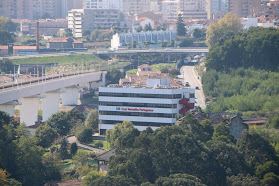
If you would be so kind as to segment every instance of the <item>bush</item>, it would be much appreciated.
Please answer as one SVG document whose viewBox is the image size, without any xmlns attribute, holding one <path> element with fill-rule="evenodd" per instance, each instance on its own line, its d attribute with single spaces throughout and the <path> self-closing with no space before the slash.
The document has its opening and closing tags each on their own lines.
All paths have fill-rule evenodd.
<svg viewBox="0 0 279 186">
<path fill-rule="evenodd" d="M 194 41 L 185 39 L 181 41 L 179 45 L 181 47 L 188 47 L 192 45 L 194 43 L 192 42 Z"/>
</svg>

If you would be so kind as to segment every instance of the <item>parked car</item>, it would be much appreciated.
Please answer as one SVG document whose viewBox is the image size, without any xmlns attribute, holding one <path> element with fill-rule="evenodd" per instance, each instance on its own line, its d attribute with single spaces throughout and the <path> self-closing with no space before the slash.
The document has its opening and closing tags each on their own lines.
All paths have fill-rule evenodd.
<svg viewBox="0 0 279 186">
<path fill-rule="evenodd" d="M 194 59 L 200 59 L 202 57 L 200 55 L 196 55 L 195 54 Z"/>
<path fill-rule="evenodd" d="M 197 90 L 199 90 L 199 87 L 197 86 L 194 88 Z"/>
<path fill-rule="evenodd" d="M 166 48 L 165 51 L 172 51 L 172 49 Z"/>
<path fill-rule="evenodd" d="M 189 82 L 186 82 L 185 85 L 187 87 L 191 86 L 190 85 Z"/>
</svg>

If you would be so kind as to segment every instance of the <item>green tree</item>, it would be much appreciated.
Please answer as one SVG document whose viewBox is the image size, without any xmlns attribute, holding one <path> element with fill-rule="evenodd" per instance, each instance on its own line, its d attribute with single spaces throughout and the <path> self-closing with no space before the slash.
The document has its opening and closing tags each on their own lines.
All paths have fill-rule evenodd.
<svg viewBox="0 0 279 186">
<path fill-rule="evenodd" d="M 7 74 L 11 71 L 13 71 L 14 66 L 10 59 L 4 58 L 1 60 L 0 61 L 0 72 L 3 73 L 7 73 Z"/>
<path fill-rule="evenodd" d="M 110 185 L 117 186 L 131 186 L 136 185 L 134 180 L 132 178 L 128 178 L 123 176 L 115 176 L 117 177 L 109 176 L 105 176 L 103 177 L 99 177 L 91 182 L 92 183 L 88 185 L 92 186 L 97 185 L 102 186 L 106 186 Z"/>
<path fill-rule="evenodd" d="M 85 126 L 88 128 L 90 128 L 94 131 L 92 132 L 97 132 L 98 130 L 98 126 L 99 122 L 98 117 L 98 111 L 99 110 L 95 109 L 91 111 L 90 112 L 87 117 L 85 122 Z"/>
<path fill-rule="evenodd" d="M 0 16 L 0 31 L 12 32 L 16 32 L 19 25 L 18 26 L 15 22 L 14 24 L 10 19 L 6 17 Z"/>
<path fill-rule="evenodd" d="M 260 185 L 260 180 L 256 177 L 249 175 L 251 174 L 246 175 L 246 176 L 240 173 L 241 174 L 239 174 L 235 176 L 233 175 L 234 176 L 227 177 L 227 185 L 230 186 L 260 186 L 261 184 Z"/>
<path fill-rule="evenodd" d="M 152 31 L 152 28 L 150 23 L 148 24 L 146 24 L 144 28 L 144 30 L 145 32 L 150 31 Z"/>
<path fill-rule="evenodd" d="M 176 25 L 177 29 L 177 35 L 180 36 L 185 36 L 186 34 L 185 24 L 183 22 L 182 15 L 180 14 L 179 13 Z"/>
<path fill-rule="evenodd" d="M 270 172 L 272 173 L 268 173 L 265 175 L 263 180 L 261 180 L 261 185 L 264 186 L 277 186 L 279 183 L 279 176 L 274 174 L 275 173 Z"/>
<path fill-rule="evenodd" d="M 122 74 L 120 70 L 113 68 L 112 70 L 107 72 L 106 77 L 107 81 L 112 84 L 118 84 L 119 82 L 119 80 L 122 76 Z"/>
<path fill-rule="evenodd" d="M 66 138 L 65 139 L 64 137 L 60 143 L 61 147 L 60 145 L 59 152 L 60 158 L 63 160 L 68 158 L 69 154 L 68 153 L 68 144 Z"/>
<path fill-rule="evenodd" d="M 234 14 L 230 12 L 228 13 L 216 23 L 210 25 L 209 28 L 206 33 L 206 42 L 209 47 L 215 46 L 214 45 L 218 42 L 222 44 L 228 39 L 230 39 L 235 35 L 241 32 L 243 28 L 243 26 L 241 23 L 240 19 Z"/>
<path fill-rule="evenodd" d="M 138 32 L 142 32 L 143 30 L 142 26 L 140 26 L 136 28 L 137 33 Z"/>
<path fill-rule="evenodd" d="M 98 37 L 99 39 L 100 33 L 99 29 L 95 29 L 91 32 L 90 36 L 90 40 L 94 42 L 95 41 L 97 41 Z"/>
<path fill-rule="evenodd" d="M 264 175 L 270 172 L 273 172 L 275 174 L 279 174 L 279 169 L 278 164 L 277 164 L 273 161 L 270 161 L 266 162 L 266 163 L 262 165 L 258 165 L 256 168 L 255 174 L 261 179 L 265 176 Z"/>
<path fill-rule="evenodd" d="M 71 127 L 69 123 L 69 120 L 67 112 L 61 111 L 59 111 L 51 116 L 46 122 L 46 124 L 53 128 L 57 131 L 59 135 L 67 135 L 69 132 Z"/>
<path fill-rule="evenodd" d="M 194 38 L 198 38 L 202 37 L 202 30 L 198 28 L 196 28 L 192 31 L 194 32 L 192 33 Z"/>
<path fill-rule="evenodd" d="M 249 133 L 246 131 L 244 131 L 241 138 L 237 141 L 237 146 L 239 149 L 244 155 L 247 162 L 251 162 L 254 166 L 259 164 L 263 164 L 269 161 L 273 161 L 277 162 L 278 160 L 274 147 L 265 139 L 261 136 L 255 132 Z"/>
<path fill-rule="evenodd" d="M 276 129 L 279 129 L 279 115 L 275 115 L 275 116 L 269 118 L 268 125 L 269 126 Z"/>
<path fill-rule="evenodd" d="M 13 43 L 15 40 L 15 36 L 16 38 L 15 34 L 7 32 L 8 31 L 0 31 L 0 44 L 3 45 L 7 45 L 9 43 Z"/>
<path fill-rule="evenodd" d="M 83 179 L 83 183 L 85 186 L 89 186 L 93 184 L 91 183 L 95 182 L 93 181 L 101 177 L 103 177 L 106 175 L 102 172 L 98 172 L 94 170 L 94 171 L 89 172 Z"/>
<path fill-rule="evenodd" d="M 230 133 L 230 128 L 226 125 L 223 123 L 219 123 L 221 124 L 218 124 L 214 131 L 212 139 L 214 140 L 212 141 L 223 141 L 227 143 L 231 143 L 236 141 L 235 140 L 234 138 Z"/>
<path fill-rule="evenodd" d="M 70 152 L 73 157 L 76 153 L 78 149 L 77 144 L 76 143 L 72 143 L 71 146 Z"/>
<path fill-rule="evenodd" d="M 51 146 L 53 142 L 58 136 L 58 134 L 56 130 L 52 128 L 48 125 L 42 125 L 38 127 L 35 132 L 34 137 L 36 140 L 38 145 L 44 148 L 47 148 Z"/>
<path fill-rule="evenodd" d="M 199 186 L 205 186 L 200 179 L 194 176 L 186 174 L 172 174 L 168 177 L 161 177 L 156 180 L 155 184 L 156 186 L 167 185 L 183 185 L 188 186 L 192 185 Z"/>
<path fill-rule="evenodd" d="M 149 47 L 149 42 L 145 42 L 144 45 L 144 46 L 147 50 Z"/>
<path fill-rule="evenodd" d="M 89 165 L 91 160 L 92 160 L 91 154 L 84 150 L 79 149 L 75 155 L 74 155 L 72 159 L 73 159 L 74 164 L 81 166 Z"/>
<path fill-rule="evenodd" d="M 91 142 L 93 139 L 92 133 L 93 133 L 92 129 L 90 128 L 83 128 L 76 136 L 79 141 L 85 143 Z"/>
<path fill-rule="evenodd" d="M 193 41 L 192 40 L 184 39 L 179 43 L 180 48 L 181 47 L 188 47 L 192 45 L 193 43 Z"/>
<path fill-rule="evenodd" d="M 110 147 L 115 147 L 118 143 L 118 139 L 120 136 L 128 131 L 133 129 L 133 124 L 129 121 L 125 121 L 122 123 L 118 123 L 114 125 L 114 129 L 110 130 L 106 130 L 106 139 L 109 143 L 112 146 Z"/>
<path fill-rule="evenodd" d="M 169 47 L 170 46 L 171 47 L 175 47 L 175 43 L 174 39 L 171 39 Z"/>
<path fill-rule="evenodd" d="M 66 34 L 65 32 L 65 37 L 72 37 L 73 36 L 72 31 L 72 30 L 68 28 L 65 30 Z"/>
<path fill-rule="evenodd" d="M 132 42 L 132 48 L 137 48 L 137 43 L 134 39 Z"/>
</svg>

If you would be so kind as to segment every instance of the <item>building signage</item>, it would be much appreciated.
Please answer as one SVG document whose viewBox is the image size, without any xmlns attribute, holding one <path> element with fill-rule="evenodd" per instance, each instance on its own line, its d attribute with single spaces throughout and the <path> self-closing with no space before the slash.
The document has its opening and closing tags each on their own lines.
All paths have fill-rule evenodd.
<svg viewBox="0 0 279 186">
<path fill-rule="evenodd" d="M 154 112 L 154 110 L 152 109 L 136 108 L 123 108 L 117 107 L 116 110 L 129 111 L 145 112 Z"/>
</svg>

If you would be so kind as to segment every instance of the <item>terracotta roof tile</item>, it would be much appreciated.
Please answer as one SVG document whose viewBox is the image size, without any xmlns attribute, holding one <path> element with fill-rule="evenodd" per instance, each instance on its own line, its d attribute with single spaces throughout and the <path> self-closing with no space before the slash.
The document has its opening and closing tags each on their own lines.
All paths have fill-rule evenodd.
<svg viewBox="0 0 279 186">
<path fill-rule="evenodd" d="M 0 49 L 3 50 L 8 49 L 8 46 L 6 45 L 0 45 Z"/>
</svg>

